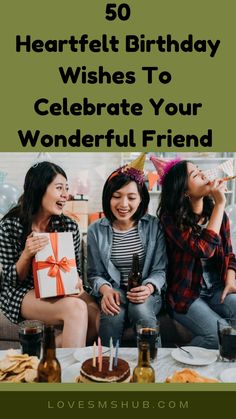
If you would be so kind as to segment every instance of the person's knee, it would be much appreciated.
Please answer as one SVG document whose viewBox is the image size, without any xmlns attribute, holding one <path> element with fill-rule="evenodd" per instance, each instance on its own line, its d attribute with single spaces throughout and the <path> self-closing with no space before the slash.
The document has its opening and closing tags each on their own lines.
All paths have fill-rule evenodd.
<svg viewBox="0 0 236 419">
<path fill-rule="evenodd" d="M 71 297 L 67 297 L 63 299 L 62 304 L 61 311 L 63 318 L 63 320 L 68 317 L 72 319 L 77 317 L 81 320 L 83 319 L 87 319 L 88 315 L 87 304 L 82 300 L 77 298 Z"/>
<path fill-rule="evenodd" d="M 224 315 L 225 319 L 226 317 L 231 318 L 236 318 L 236 294 L 228 294 L 225 299 L 224 303 L 224 307 L 225 311 Z"/>
<path fill-rule="evenodd" d="M 152 311 L 136 309 L 136 310 L 129 311 L 129 319 L 130 323 L 133 328 L 137 328 L 136 327 L 137 322 L 141 320 L 141 319 L 148 322 L 148 324 L 155 326 L 157 321 L 155 313 L 152 312 Z"/>
</svg>

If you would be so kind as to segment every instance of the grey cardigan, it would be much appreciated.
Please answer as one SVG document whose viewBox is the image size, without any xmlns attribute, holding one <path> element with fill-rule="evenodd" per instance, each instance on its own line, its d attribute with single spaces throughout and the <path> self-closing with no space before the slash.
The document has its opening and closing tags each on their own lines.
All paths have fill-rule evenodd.
<svg viewBox="0 0 236 419">
<path fill-rule="evenodd" d="M 121 279 L 119 270 L 114 265 L 110 259 L 112 249 L 113 233 L 111 224 L 107 218 L 102 218 L 89 226 L 88 231 L 88 239 L 87 243 L 88 255 L 88 281 L 92 288 L 92 294 L 95 296 L 100 296 L 99 290 L 102 285 L 106 284 L 119 289 Z M 152 283 L 159 292 L 165 284 L 166 280 L 166 272 L 165 274 L 167 259 L 165 241 L 163 231 L 159 219 L 146 213 L 138 222 L 138 231 L 146 254 L 142 274 L 143 279 L 142 284 Z"/>
</svg>

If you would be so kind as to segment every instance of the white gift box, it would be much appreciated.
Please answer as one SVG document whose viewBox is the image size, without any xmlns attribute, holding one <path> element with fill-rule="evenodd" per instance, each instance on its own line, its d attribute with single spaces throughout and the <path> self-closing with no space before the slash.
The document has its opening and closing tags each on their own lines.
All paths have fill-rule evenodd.
<svg viewBox="0 0 236 419">
<path fill-rule="evenodd" d="M 64 232 L 62 233 L 34 233 L 35 236 L 43 235 L 49 237 L 49 243 L 41 250 L 37 252 L 33 261 L 33 271 L 35 290 L 35 294 L 37 298 L 45 298 L 79 293 L 81 291 L 76 286 L 78 282 L 78 274 L 76 264 L 72 232 Z"/>
</svg>

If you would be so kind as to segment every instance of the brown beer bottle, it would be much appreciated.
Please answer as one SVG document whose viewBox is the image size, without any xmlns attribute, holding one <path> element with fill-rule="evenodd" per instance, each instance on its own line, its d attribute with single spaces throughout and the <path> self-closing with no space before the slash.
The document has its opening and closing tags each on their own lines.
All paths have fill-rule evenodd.
<svg viewBox="0 0 236 419">
<path fill-rule="evenodd" d="M 38 382 L 43 382 L 54 383 L 61 382 L 61 367 L 59 362 L 56 357 L 56 350 L 55 339 L 54 328 L 52 325 L 48 326 L 47 324 L 44 328 L 43 356 L 39 363 L 38 368 Z"/>
<path fill-rule="evenodd" d="M 150 364 L 150 355 L 149 344 L 146 342 L 140 342 L 138 347 L 139 351 L 138 360 L 138 364 L 135 368 L 133 372 L 133 382 L 136 383 L 154 383 L 155 381 L 155 372 L 153 368 Z"/>
<path fill-rule="evenodd" d="M 138 287 L 140 284 L 141 286 L 142 279 L 142 275 L 140 271 L 139 270 L 139 257 L 137 253 L 133 254 L 132 268 L 128 276 L 128 291 L 133 288 Z"/>
</svg>

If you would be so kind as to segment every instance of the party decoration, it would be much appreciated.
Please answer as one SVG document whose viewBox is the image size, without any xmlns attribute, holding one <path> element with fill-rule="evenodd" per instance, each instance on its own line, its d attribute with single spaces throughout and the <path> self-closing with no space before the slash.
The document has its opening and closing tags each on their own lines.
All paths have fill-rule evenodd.
<svg viewBox="0 0 236 419">
<path fill-rule="evenodd" d="M 4 184 L 0 184 L 0 213 L 4 215 L 8 212 L 10 208 L 14 206 L 17 202 L 19 198 L 20 194 L 20 190 L 16 187 L 13 185 L 6 183 L 2 183 Z"/>
<path fill-rule="evenodd" d="M 145 181 L 144 166 L 146 155 L 145 153 L 141 153 L 137 158 L 124 166 L 121 167 L 115 171 L 110 175 L 108 179 L 109 181 L 113 179 L 116 176 L 121 174 L 125 174 L 126 176 L 142 185 Z"/>
<path fill-rule="evenodd" d="M 222 172 L 226 174 L 228 176 L 223 179 L 226 180 L 231 180 L 231 177 L 232 179 L 234 174 L 233 171 L 233 163 L 232 159 L 230 159 L 220 164 L 215 167 L 203 171 L 206 177 L 211 181 L 217 178 L 222 177 Z"/>
<path fill-rule="evenodd" d="M 178 157 L 173 158 L 175 159 L 168 160 L 160 158 L 153 156 L 151 156 L 150 159 L 154 166 L 157 172 L 159 177 L 158 180 L 158 184 L 162 185 L 164 181 L 164 179 L 166 175 L 171 169 L 174 166 L 182 160 Z"/>
<path fill-rule="evenodd" d="M 148 183 L 148 187 L 149 191 L 153 191 L 152 190 L 157 181 L 159 177 L 160 176 L 156 173 L 158 172 L 149 172 L 147 173 Z"/>
<path fill-rule="evenodd" d="M 3 184 L 5 180 L 6 174 L 6 172 L 0 171 L 0 184 Z"/>
</svg>

